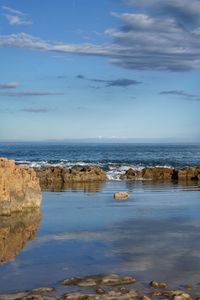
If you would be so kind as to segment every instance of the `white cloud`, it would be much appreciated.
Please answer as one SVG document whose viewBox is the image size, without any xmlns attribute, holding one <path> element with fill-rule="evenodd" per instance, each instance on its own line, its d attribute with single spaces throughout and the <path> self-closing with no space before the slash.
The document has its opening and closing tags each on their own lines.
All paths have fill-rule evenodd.
<svg viewBox="0 0 200 300">
<path fill-rule="evenodd" d="M 155 0 L 143 0 L 139 1 L 133 0 L 127 0 L 126 3 L 137 6 L 137 13 L 112 13 L 113 17 L 118 18 L 121 22 L 121 28 L 108 28 L 104 33 L 111 41 L 105 44 L 84 43 L 82 44 L 70 44 L 62 42 L 48 41 L 23 33 L 0 36 L 0 47 L 13 47 L 44 51 L 55 52 L 65 54 L 69 53 L 83 55 L 103 56 L 109 59 L 109 62 L 124 68 L 142 70 L 159 70 L 182 71 L 196 69 L 200 69 L 200 1 L 194 0 L 189 1 L 181 0 L 165 0 L 161 1 Z"/>
<path fill-rule="evenodd" d="M 5 16 L 8 21 L 10 25 L 31 25 L 32 23 L 32 21 L 28 21 L 24 20 L 19 16 L 15 15 L 5 14 Z"/>
<path fill-rule="evenodd" d="M 8 12 L 8 13 L 20 15 L 22 16 L 25 15 L 25 14 L 18 10 L 11 8 L 7 6 L 2 6 L 2 9 Z"/>
<path fill-rule="evenodd" d="M 2 9 L 7 13 L 3 14 L 6 18 L 7 19 L 9 24 L 12 25 L 28 25 L 32 24 L 32 21 L 28 20 L 27 21 L 25 17 L 26 15 L 22 12 L 20 11 L 7 6 L 2 6 Z"/>
</svg>

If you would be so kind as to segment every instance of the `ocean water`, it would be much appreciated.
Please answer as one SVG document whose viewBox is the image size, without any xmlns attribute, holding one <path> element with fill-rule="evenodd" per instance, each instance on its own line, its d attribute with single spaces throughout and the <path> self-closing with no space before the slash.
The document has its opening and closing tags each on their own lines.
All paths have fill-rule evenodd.
<svg viewBox="0 0 200 300">
<path fill-rule="evenodd" d="M 96 165 L 104 169 L 110 179 L 118 179 L 120 174 L 131 167 L 136 168 L 142 168 L 148 166 L 169 166 L 174 167 L 195 166 L 200 165 L 200 144 L 147 144 L 78 144 L 34 143 L 0 143 L 0 158 L 1 156 L 16 160 L 18 164 L 22 164 L 26 163 L 32 166 L 48 166 L 50 165 L 72 167 L 73 166 L 79 166 Z"/>
<path fill-rule="evenodd" d="M 63 279 L 73 276 L 84 276 L 107 273 L 128 274 L 135 276 L 138 281 L 136 287 L 146 288 L 149 281 L 154 279 L 168 282 L 171 287 L 180 289 L 185 284 L 193 284 L 193 295 L 200 295 L 200 280 L 199 276 L 200 262 L 200 184 L 195 182 L 191 185 L 172 183 L 157 183 L 143 180 L 130 182 L 115 180 L 109 180 L 105 183 L 93 183 L 75 184 L 61 192 L 43 192 L 42 207 L 38 210 L 22 214 L 15 214 L 9 217 L 0 217 L 0 293 L 20 291 L 42 286 L 56 286 L 58 295 L 74 287 L 64 287 L 61 283 Z M 92 144 L 62 145 L 42 143 L 5 143 L 0 145 L 0 156 L 16 160 L 18 164 L 26 163 L 32 166 L 55 165 L 72 166 L 93 164 L 103 167 L 111 179 L 117 179 L 118 174 L 131 166 L 140 168 L 146 166 L 171 166 L 176 167 L 200 165 L 200 145 L 116 144 L 102 145 Z M 125 201 L 115 201 L 112 194 L 117 191 L 128 191 L 129 199 Z"/>
</svg>

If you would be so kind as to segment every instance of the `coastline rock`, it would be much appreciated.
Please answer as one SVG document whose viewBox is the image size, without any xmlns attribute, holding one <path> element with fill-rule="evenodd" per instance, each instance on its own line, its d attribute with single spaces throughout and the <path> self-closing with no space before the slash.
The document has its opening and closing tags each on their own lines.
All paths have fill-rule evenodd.
<svg viewBox="0 0 200 300">
<path fill-rule="evenodd" d="M 178 171 L 178 180 L 192 181 L 193 180 L 200 180 L 200 167 L 185 167 L 187 168 L 183 168 L 179 170 Z"/>
<path fill-rule="evenodd" d="M 126 192 L 117 192 L 112 196 L 117 200 L 127 199 L 129 196 L 130 195 Z"/>
<path fill-rule="evenodd" d="M 156 180 L 173 180 L 178 178 L 178 174 L 177 173 L 178 171 L 172 168 L 156 167 L 150 167 L 140 170 L 135 170 L 131 168 L 126 171 L 125 174 L 121 175 L 119 179 L 126 180 L 147 179 Z"/>
<path fill-rule="evenodd" d="M 15 161 L 2 158 L 0 158 L 0 215 L 9 215 L 13 212 L 20 212 L 26 209 L 38 208 L 41 204 L 41 191 L 38 179 L 34 170 L 26 166 L 16 166 Z"/>
<path fill-rule="evenodd" d="M 142 171 L 140 170 L 135 170 L 131 168 L 130 168 L 124 173 L 126 174 L 121 175 L 120 178 L 122 180 L 132 180 L 142 178 Z"/>
<path fill-rule="evenodd" d="M 97 182 L 102 182 L 106 180 L 107 180 L 106 174 L 105 173 L 101 168 L 93 166 L 90 167 L 76 168 L 53 167 L 35 168 L 35 170 L 39 179 L 41 188 L 44 189 L 55 189 L 60 190 L 65 189 L 65 185 L 66 186 L 70 183 L 76 183 Z"/>
<path fill-rule="evenodd" d="M 169 180 L 176 179 L 176 173 L 175 169 L 171 168 L 155 167 L 151 167 L 153 168 L 144 168 L 142 171 L 142 176 L 144 179 L 161 180 Z"/>
<path fill-rule="evenodd" d="M 41 211 L 37 209 L 31 212 L 17 213 L 10 216 L 0 216 L 0 264 L 8 261 L 14 259 L 19 252 L 26 246 L 26 242 L 34 239 L 41 220 Z"/>
</svg>

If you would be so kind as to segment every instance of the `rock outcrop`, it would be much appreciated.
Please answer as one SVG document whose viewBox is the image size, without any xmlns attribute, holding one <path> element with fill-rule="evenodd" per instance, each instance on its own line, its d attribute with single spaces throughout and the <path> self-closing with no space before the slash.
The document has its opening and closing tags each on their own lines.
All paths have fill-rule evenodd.
<svg viewBox="0 0 200 300">
<path fill-rule="evenodd" d="M 142 171 L 142 176 L 144 179 L 161 180 L 167 180 L 176 179 L 177 175 L 177 171 L 176 170 L 172 168 L 157 167 L 153 167 L 151 168 L 144 168 Z"/>
<path fill-rule="evenodd" d="M 35 168 L 35 170 L 40 181 L 40 185 L 42 189 L 59 190 L 65 189 L 65 185 L 66 186 L 70 183 L 74 183 L 95 182 L 101 182 L 106 180 L 107 178 L 105 173 L 101 168 L 93 166 L 90 167 L 76 168 L 53 167 Z"/>
<path fill-rule="evenodd" d="M 121 174 L 120 179 L 125 180 L 132 180 L 142 178 L 142 170 L 135 170 L 131 168 L 129 169 L 125 172 L 126 173 L 122 175 Z"/>
<path fill-rule="evenodd" d="M 16 166 L 15 161 L 2 158 L 0 158 L 0 215 L 9 215 L 13 212 L 20 212 L 25 209 L 29 209 L 36 208 L 40 207 L 41 201 L 41 191 L 38 179 L 34 170 L 26 166 Z"/>
<path fill-rule="evenodd" d="M 186 167 L 188 168 L 183 168 L 178 170 L 178 179 L 181 180 L 189 181 L 194 180 L 200 180 L 200 167 Z"/>
<path fill-rule="evenodd" d="M 148 167 L 141 170 L 135 170 L 131 168 L 127 170 L 124 174 L 120 176 L 120 179 L 127 180 L 146 179 L 153 180 L 168 181 L 172 180 L 183 181 L 196 181 L 200 180 L 200 167 L 188 167 L 179 169 L 163 167 Z"/>
<path fill-rule="evenodd" d="M 34 239 L 41 220 L 41 213 L 39 209 L 37 209 L 30 212 L 15 213 L 10 216 L 0 216 L 0 263 L 3 263 L 15 258 L 18 253 L 19 253 L 21 249 L 25 247 L 26 242 Z"/>
<path fill-rule="evenodd" d="M 140 179 L 162 180 L 168 180 L 177 179 L 178 177 L 178 171 L 173 168 L 155 167 L 146 167 L 148 168 L 144 168 L 141 170 L 135 170 L 131 168 L 126 171 L 120 178 L 121 179 L 129 180 Z"/>
</svg>

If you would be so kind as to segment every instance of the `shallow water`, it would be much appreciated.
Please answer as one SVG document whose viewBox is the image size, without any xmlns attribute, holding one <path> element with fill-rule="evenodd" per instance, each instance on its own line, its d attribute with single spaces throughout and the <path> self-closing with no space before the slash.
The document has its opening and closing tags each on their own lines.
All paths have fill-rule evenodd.
<svg viewBox="0 0 200 300">
<path fill-rule="evenodd" d="M 154 183 L 149 181 L 123 182 L 109 181 L 103 185 L 95 185 L 95 184 L 73 187 L 64 192 L 43 192 L 42 221 L 39 212 L 34 212 L 30 215 L 10 218 L 0 217 L 0 248 L 1 254 L 9 250 L 9 255 L 0 256 L 3 263 L 0 266 L 0 293 L 12 291 L 30 289 L 34 287 L 52 285 L 56 286 L 59 282 L 65 278 L 77 275 L 81 276 L 106 273 L 130 274 L 145 283 L 153 279 L 166 281 L 174 287 L 189 283 L 196 284 L 200 282 L 199 272 L 200 266 L 200 189 L 197 185 L 187 186 L 168 183 Z M 113 199 L 113 193 L 124 189 L 130 193 L 129 199 L 124 201 L 117 201 Z"/>
</svg>

